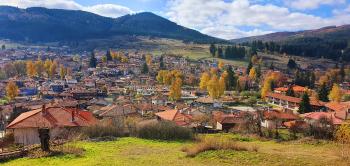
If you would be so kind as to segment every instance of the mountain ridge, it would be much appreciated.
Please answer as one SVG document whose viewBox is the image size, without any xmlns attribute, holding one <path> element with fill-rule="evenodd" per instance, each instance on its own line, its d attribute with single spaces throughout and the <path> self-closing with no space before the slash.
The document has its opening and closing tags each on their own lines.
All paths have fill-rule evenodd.
<svg viewBox="0 0 350 166">
<path fill-rule="evenodd" d="M 257 41 L 259 40 L 265 42 L 273 41 L 276 42 L 282 42 L 295 39 L 309 37 L 315 37 L 319 38 L 332 37 L 340 39 L 349 39 L 350 35 L 350 24 L 344 24 L 346 25 L 336 26 L 330 26 L 324 27 L 317 29 L 307 30 L 292 32 L 276 32 L 263 35 L 247 37 L 236 39 L 229 40 L 232 42 L 237 43 L 239 43 Z"/>
<path fill-rule="evenodd" d="M 126 15 L 116 18 L 111 18 L 84 11 L 76 10 L 50 9 L 39 7 L 33 7 L 24 9 L 7 6 L 0 6 L 0 24 L 5 26 L 0 26 L 0 37 L 6 39 L 17 41 L 38 42 L 72 41 L 90 39 L 106 38 L 121 35 L 134 35 L 160 37 L 168 38 L 201 43 L 220 42 L 226 42 L 225 40 L 209 36 L 192 29 L 187 28 L 177 24 L 167 19 L 150 12 L 144 12 L 130 15 Z"/>
</svg>

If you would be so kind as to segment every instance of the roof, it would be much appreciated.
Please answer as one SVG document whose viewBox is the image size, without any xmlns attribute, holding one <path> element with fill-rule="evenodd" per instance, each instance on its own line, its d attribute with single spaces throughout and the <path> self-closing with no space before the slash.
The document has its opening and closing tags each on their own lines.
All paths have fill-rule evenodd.
<svg viewBox="0 0 350 166">
<path fill-rule="evenodd" d="M 248 112 L 228 113 L 230 114 L 225 113 L 221 111 L 213 111 L 213 116 L 214 120 L 222 124 L 229 124 L 242 123 L 243 121 L 243 116 L 246 114 L 248 114 Z"/>
<path fill-rule="evenodd" d="M 297 115 L 290 113 L 281 112 L 277 111 L 266 111 L 263 113 L 264 117 L 264 118 L 272 120 L 270 119 L 272 119 L 276 118 L 286 120 L 295 120 L 299 118 Z"/>
<path fill-rule="evenodd" d="M 333 124 L 342 124 L 343 120 L 340 119 L 336 117 L 334 112 L 310 112 L 312 113 L 307 113 L 300 116 L 304 116 L 304 118 L 308 119 L 319 120 L 323 118 L 326 118 L 332 121 Z"/>
<path fill-rule="evenodd" d="M 299 98 L 288 96 L 282 94 L 274 93 L 268 93 L 267 96 L 270 97 L 277 98 L 282 100 L 296 103 L 300 103 L 301 102 L 301 98 Z"/>
<path fill-rule="evenodd" d="M 283 123 L 283 125 L 287 127 L 287 128 L 291 128 L 291 127 L 295 126 L 303 128 L 306 128 L 308 126 L 306 122 L 301 120 L 295 120 L 291 121 L 288 121 Z"/>
<path fill-rule="evenodd" d="M 346 110 L 350 109 L 350 102 L 328 102 L 330 103 L 326 103 L 325 106 L 330 109 L 334 111 L 348 111 Z"/>
<path fill-rule="evenodd" d="M 97 120 L 91 113 L 80 109 L 70 108 L 53 107 L 45 108 L 44 112 L 42 108 L 23 113 L 10 123 L 7 127 L 11 129 L 20 128 L 34 128 L 45 127 L 49 128 L 60 127 L 72 127 L 87 126 L 91 125 L 96 124 Z M 74 115 L 74 121 L 71 120 Z"/>
<path fill-rule="evenodd" d="M 174 109 L 173 110 L 169 110 L 157 113 L 155 115 L 161 118 L 162 119 L 171 121 L 174 120 L 175 117 L 178 112 L 178 110 Z"/>
<path fill-rule="evenodd" d="M 267 96 L 270 97 L 276 98 L 282 100 L 290 102 L 297 103 L 299 104 L 302 100 L 303 99 L 295 97 L 284 95 L 285 94 L 273 93 L 268 93 Z M 314 106 L 324 106 L 325 103 L 321 101 L 317 100 L 314 98 L 310 98 L 310 104 Z"/>
<path fill-rule="evenodd" d="M 106 117 L 113 117 L 122 116 L 130 114 L 136 113 L 136 110 L 134 106 L 130 104 L 121 105 L 117 105 L 113 104 L 114 105 L 109 105 L 105 107 L 102 107 L 99 112 L 99 116 Z"/>
<path fill-rule="evenodd" d="M 299 85 L 294 85 L 292 88 L 294 92 L 304 92 L 308 89 L 306 87 L 298 86 Z M 286 87 L 280 87 L 278 88 L 273 89 L 276 91 L 284 92 L 288 91 L 288 88 Z"/>
</svg>

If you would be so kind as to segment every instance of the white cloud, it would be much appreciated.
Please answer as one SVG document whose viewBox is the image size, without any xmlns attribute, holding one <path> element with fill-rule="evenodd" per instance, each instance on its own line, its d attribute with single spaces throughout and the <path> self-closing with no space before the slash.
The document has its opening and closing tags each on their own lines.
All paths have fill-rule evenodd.
<svg viewBox="0 0 350 166">
<path fill-rule="evenodd" d="M 285 4 L 293 8 L 302 10 L 311 9 L 317 9 L 319 6 L 324 5 L 337 5 L 346 3 L 346 0 L 284 0 Z"/>
<path fill-rule="evenodd" d="M 133 13 L 133 11 L 126 7 L 112 4 L 100 4 L 102 5 L 97 5 L 86 7 L 83 8 L 83 10 L 98 14 L 103 16 L 110 17 L 115 17 L 113 18 L 119 17 L 123 15 L 129 14 Z"/>
<path fill-rule="evenodd" d="M 79 4 L 72 0 L 0 0 L 0 5 L 5 5 L 18 7 L 22 8 L 35 7 L 42 7 L 60 9 L 81 10 L 95 13 L 103 16 L 110 17 L 118 17 L 126 14 L 130 14 L 134 12 L 130 9 L 126 7 L 114 4 L 101 4 L 90 6 L 84 6 Z"/>
<path fill-rule="evenodd" d="M 254 36 L 266 34 L 274 32 L 272 31 L 264 31 L 259 29 L 255 29 L 247 31 L 244 31 L 234 27 L 208 27 L 203 29 L 202 28 L 201 32 L 207 34 L 211 34 L 216 37 L 228 39 L 234 39 L 246 36 Z"/>
<path fill-rule="evenodd" d="M 166 14 L 171 20 L 179 24 L 199 30 L 204 33 L 215 36 L 221 37 L 227 39 L 242 37 L 265 33 L 271 31 L 263 31 L 266 27 L 272 31 L 291 31 L 318 28 L 330 25 L 339 25 L 347 23 L 350 23 L 350 15 L 345 14 L 342 12 L 330 18 L 323 18 L 316 16 L 299 12 L 292 12 L 287 8 L 269 4 L 263 5 L 250 3 L 248 0 L 236 0 L 232 1 L 216 0 L 171 0 L 168 5 L 168 11 Z M 247 26 L 255 30 L 244 30 L 243 26 Z"/>
</svg>

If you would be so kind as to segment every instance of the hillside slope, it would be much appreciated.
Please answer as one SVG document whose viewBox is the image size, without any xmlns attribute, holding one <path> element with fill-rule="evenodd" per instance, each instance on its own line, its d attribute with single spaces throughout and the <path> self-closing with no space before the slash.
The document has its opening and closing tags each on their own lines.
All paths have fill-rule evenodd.
<svg viewBox="0 0 350 166">
<path fill-rule="evenodd" d="M 200 32 L 186 28 L 152 13 L 147 12 L 124 16 L 115 19 L 101 16 L 88 12 L 73 10 L 49 9 L 38 7 L 23 9 L 5 6 L 0 6 L 0 38 L 8 39 L 16 41 L 39 42 L 68 41 L 72 41 L 88 39 L 106 38 L 118 35 L 135 35 L 170 38 L 188 41 L 209 43 L 210 42 L 223 42 L 224 40 L 219 39 L 202 34 Z"/>
<path fill-rule="evenodd" d="M 350 38 L 350 25 L 343 25 L 341 26 L 331 26 L 313 30 L 309 30 L 294 32 L 277 32 L 259 36 L 255 36 L 230 40 L 233 42 L 237 43 L 250 42 L 260 40 L 264 42 L 270 41 L 281 42 L 286 41 L 303 38 L 317 38 L 326 39 L 349 40 Z"/>
</svg>

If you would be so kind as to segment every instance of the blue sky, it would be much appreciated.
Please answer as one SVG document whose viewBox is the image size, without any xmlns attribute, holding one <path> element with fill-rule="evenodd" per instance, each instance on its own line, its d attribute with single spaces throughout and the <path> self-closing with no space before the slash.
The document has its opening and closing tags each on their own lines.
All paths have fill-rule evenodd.
<svg viewBox="0 0 350 166">
<path fill-rule="evenodd" d="M 324 26 L 350 24 L 350 0 L 0 0 L 0 5 L 7 5 L 25 8 L 35 6 L 64 9 L 81 10 L 92 12 L 101 15 L 109 17 L 118 17 L 127 14 L 132 14 L 145 11 L 153 12 L 179 24 L 199 31 L 212 36 L 229 39 L 258 35 L 280 31 L 296 31 L 300 30 L 320 28 Z"/>
</svg>

